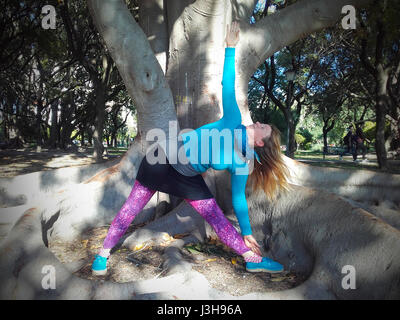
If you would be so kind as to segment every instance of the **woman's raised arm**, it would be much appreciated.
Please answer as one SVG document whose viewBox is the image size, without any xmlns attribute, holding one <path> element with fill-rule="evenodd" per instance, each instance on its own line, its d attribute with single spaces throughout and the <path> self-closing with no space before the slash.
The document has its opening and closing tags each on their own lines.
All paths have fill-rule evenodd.
<svg viewBox="0 0 400 320">
<path fill-rule="evenodd" d="M 227 25 L 227 34 L 225 39 L 227 47 L 225 49 L 225 56 L 223 73 L 222 86 L 223 86 L 222 90 L 223 120 L 226 127 L 231 127 L 235 128 L 241 124 L 241 117 L 240 110 L 237 104 L 235 94 L 235 47 L 239 40 L 239 25 L 237 22 L 233 22 L 231 26 Z"/>
</svg>

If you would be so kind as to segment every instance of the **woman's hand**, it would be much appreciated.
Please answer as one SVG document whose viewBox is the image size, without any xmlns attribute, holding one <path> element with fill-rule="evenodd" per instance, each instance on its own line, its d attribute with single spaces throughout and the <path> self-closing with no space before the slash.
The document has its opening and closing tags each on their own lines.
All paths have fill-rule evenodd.
<svg viewBox="0 0 400 320">
<path fill-rule="evenodd" d="M 260 256 L 262 256 L 261 249 L 260 251 L 260 246 L 257 242 L 255 238 L 251 235 L 248 235 L 243 237 L 246 245 L 249 249 Z"/>
<path fill-rule="evenodd" d="M 227 30 L 226 37 L 225 42 L 226 40 L 227 47 L 235 47 L 239 40 L 239 23 L 235 21 L 233 21 L 231 26 L 227 25 Z"/>
</svg>

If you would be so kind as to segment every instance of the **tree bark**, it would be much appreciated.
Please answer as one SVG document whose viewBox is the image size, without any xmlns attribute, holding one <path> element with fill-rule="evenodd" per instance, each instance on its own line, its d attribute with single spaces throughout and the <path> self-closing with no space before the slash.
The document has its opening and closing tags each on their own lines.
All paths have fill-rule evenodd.
<svg viewBox="0 0 400 320">
<path fill-rule="evenodd" d="M 295 136 L 296 124 L 291 114 L 286 120 L 287 120 L 288 129 L 287 130 L 287 142 L 286 151 L 285 153 L 287 157 L 294 158 L 295 153 L 296 149 L 296 145 Z"/>
<path fill-rule="evenodd" d="M 383 2 L 375 2 L 374 14 L 370 18 L 375 24 L 372 29 L 376 32 L 371 34 L 363 24 L 364 32 L 374 38 L 373 53 L 370 58 L 367 51 L 368 43 L 367 38 L 363 38 L 361 42 L 361 47 L 360 58 L 366 70 L 374 77 L 375 83 L 375 98 L 376 124 L 376 139 L 375 146 L 378 160 L 379 168 L 383 170 L 388 170 L 387 149 L 385 138 L 385 134 L 386 118 L 393 106 L 393 95 L 391 95 L 391 79 L 390 74 L 399 73 L 400 68 L 399 64 L 400 58 L 399 54 L 390 57 L 387 53 L 388 49 L 385 46 L 388 36 L 388 31 L 386 25 L 386 13 L 389 9 L 387 7 L 387 1 Z M 397 103 L 395 102 L 393 107 L 397 108 Z"/>
<path fill-rule="evenodd" d="M 103 160 L 103 154 L 104 150 L 103 141 L 103 135 L 105 116 L 105 89 L 101 82 L 96 79 L 94 82 L 94 89 L 96 98 L 95 99 L 95 118 L 93 136 L 93 143 L 94 147 L 93 156 L 96 162 L 99 162 Z"/>
<path fill-rule="evenodd" d="M 170 1 L 166 2 L 162 0 L 139 0 L 139 24 L 144 33 L 146 34 L 150 45 L 153 52 L 162 69 L 164 74 L 166 74 L 169 42 L 168 31 L 168 20 L 166 12 L 166 5 L 174 1 Z M 172 6 L 168 8 L 172 10 Z"/>
<path fill-rule="evenodd" d="M 62 100 L 61 104 L 61 108 L 60 119 L 61 119 L 60 126 L 60 132 L 59 147 L 66 150 L 71 143 L 71 135 L 74 127 L 71 123 L 72 119 L 71 118 L 74 108 L 74 98 L 72 94 L 73 93 L 69 93 L 66 98 Z"/>
<path fill-rule="evenodd" d="M 383 170 L 388 170 L 387 153 L 385 145 L 385 130 L 387 107 L 388 98 L 387 91 L 387 87 L 388 75 L 387 70 L 384 70 L 380 64 L 377 69 L 376 101 L 376 142 L 375 146 L 378 160 L 379 168 Z"/>
<path fill-rule="evenodd" d="M 168 133 L 169 121 L 176 121 L 176 117 L 171 92 L 164 78 L 163 72 L 153 53 L 145 35 L 126 8 L 125 2 L 116 0 L 104 1 L 96 0 L 98 1 L 88 1 L 88 6 L 96 26 L 104 38 L 105 42 L 125 84 L 129 94 L 133 100 L 138 111 L 138 135 L 144 139 L 149 129 L 158 128 Z M 138 43 L 142 44 L 139 48 Z"/>
<path fill-rule="evenodd" d="M 335 122 L 335 120 L 332 121 L 330 125 L 329 124 L 330 119 L 329 117 L 326 121 L 324 118 L 323 133 L 323 141 L 324 145 L 323 150 L 323 155 L 325 159 L 325 155 L 328 154 L 328 141 L 327 136 L 329 132 L 333 129 Z"/>
<path fill-rule="evenodd" d="M 51 108 L 51 121 L 50 136 L 49 147 L 53 149 L 57 148 L 57 143 L 59 134 L 58 119 L 58 104 L 59 102 L 60 101 L 56 100 L 52 103 Z"/>
<path fill-rule="evenodd" d="M 380 169 L 385 170 L 389 169 L 388 168 L 386 147 L 385 144 L 385 132 L 386 116 L 390 102 L 387 89 L 389 77 L 389 69 L 385 67 L 384 60 L 384 44 L 387 32 L 383 20 L 383 16 L 386 8 L 386 4 L 378 4 L 378 18 L 376 24 L 377 31 L 375 49 L 375 63 L 376 95 L 376 143 L 375 145 L 377 154 L 378 162 Z"/>
</svg>

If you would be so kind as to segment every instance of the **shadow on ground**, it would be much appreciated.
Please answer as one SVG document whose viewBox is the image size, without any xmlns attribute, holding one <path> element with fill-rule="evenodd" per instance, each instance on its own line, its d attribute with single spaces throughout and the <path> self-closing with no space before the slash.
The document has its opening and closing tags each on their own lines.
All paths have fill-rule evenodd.
<svg viewBox="0 0 400 320">
<path fill-rule="evenodd" d="M 14 149 L 0 150 L 0 178 L 8 178 L 39 171 L 45 171 L 68 167 L 71 167 L 87 165 L 95 163 L 92 154 L 94 149 L 90 148 L 80 149 L 75 152 L 60 150 L 43 149 L 39 152 L 36 152 L 36 148 L 25 148 L 23 149 Z M 112 160 L 123 156 L 123 151 L 119 154 L 104 154 L 104 161 Z"/>
</svg>

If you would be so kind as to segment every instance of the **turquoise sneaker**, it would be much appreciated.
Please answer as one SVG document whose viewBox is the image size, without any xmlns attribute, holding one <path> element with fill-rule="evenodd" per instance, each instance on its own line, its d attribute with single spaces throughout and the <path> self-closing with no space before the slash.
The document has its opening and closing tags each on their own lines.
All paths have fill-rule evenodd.
<svg viewBox="0 0 400 320">
<path fill-rule="evenodd" d="M 92 274 L 95 275 L 105 275 L 107 272 L 107 261 L 108 259 L 99 255 L 96 255 L 92 265 Z"/>
<path fill-rule="evenodd" d="M 284 269 L 282 265 L 268 258 L 264 257 L 263 256 L 262 262 L 258 263 L 248 262 L 246 262 L 246 270 L 249 272 L 260 272 L 275 273 L 279 273 L 283 271 Z"/>
</svg>

